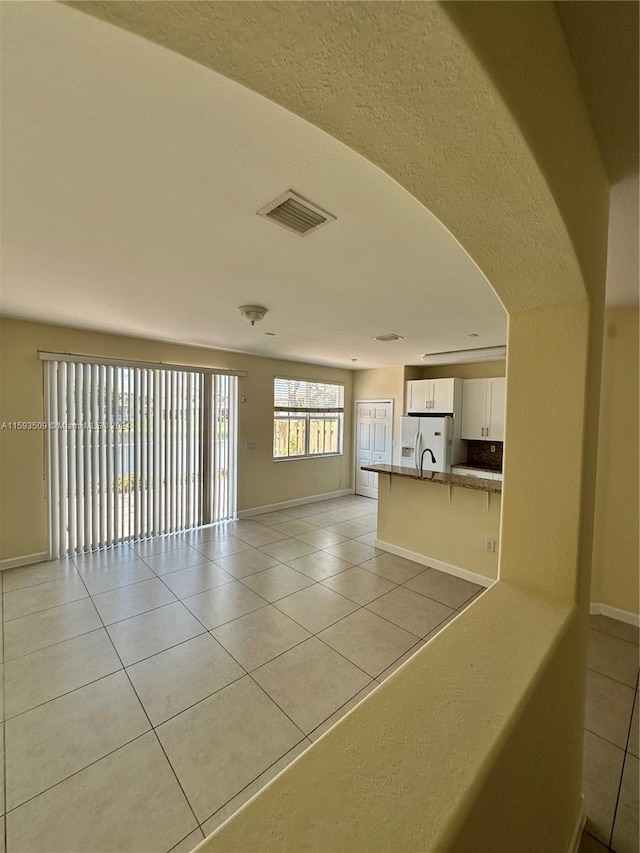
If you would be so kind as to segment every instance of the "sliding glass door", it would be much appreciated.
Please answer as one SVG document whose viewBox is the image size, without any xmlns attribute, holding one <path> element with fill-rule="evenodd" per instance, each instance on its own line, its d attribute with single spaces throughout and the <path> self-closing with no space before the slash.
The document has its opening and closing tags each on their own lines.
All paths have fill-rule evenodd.
<svg viewBox="0 0 640 853">
<path fill-rule="evenodd" d="M 45 368 L 45 409 L 47 421 L 47 471 L 50 558 L 99 548 L 127 540 L 174 532 L 235 517 L 236 507 L 236 443 L 237 375 L 165 366 L 72 360 L 41 353 Z"/>
</svg>

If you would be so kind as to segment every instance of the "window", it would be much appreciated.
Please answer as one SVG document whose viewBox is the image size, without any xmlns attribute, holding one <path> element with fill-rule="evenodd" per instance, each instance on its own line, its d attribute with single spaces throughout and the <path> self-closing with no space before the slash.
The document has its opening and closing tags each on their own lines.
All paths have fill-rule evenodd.
<svg viewBox="0 0 640 853">
<path fill-rule="evenodd" d="M 236 422 L 237 376 L 227 372 L 185 367 L 89 359 L 42 353 L 45 369 L 45 410 L 48 423 L 47 460 L 50 559 L 107 546 L 130 539 L 179 531 L 235 517 L 236 507 Z"/>
<path fill-rule="evenodd" d="M 293 379 L 274 378 L 274 459 L 310 458 L 318 456 L 337 455 L 343 453 L 344 385 Z"/>
</svg>

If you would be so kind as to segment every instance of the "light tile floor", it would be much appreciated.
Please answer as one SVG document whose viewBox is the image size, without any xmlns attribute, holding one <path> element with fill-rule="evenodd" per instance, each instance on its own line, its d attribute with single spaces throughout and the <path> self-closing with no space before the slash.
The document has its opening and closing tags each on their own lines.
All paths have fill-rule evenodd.
<svg viewBox="0 0 640 853">
<path fill-rule="evenodd" d="M 587 822 L 579 853 L 603 853 L 610 850 L 616 853 L 639 853 L 639 753 L 638 749 L 639 711 L 638 685 L 639 629 L 599 615 L 591 617 L 585 727 L 583 785 Z"/>
<path fill-rule="evenodd" d="M 274 512 L 179 536 L 153 539 L 61 561 L 2 572 L 3 702 L 4 798 L 0 803 L 0 852 L 17 853 L 58 853 L 105 851 L 112 853 L 186 853 L 223 821 L 479 595 L 483 588 L 375 549 L 376 504 L 368 499 L 351 496 Z"/>
</svg>

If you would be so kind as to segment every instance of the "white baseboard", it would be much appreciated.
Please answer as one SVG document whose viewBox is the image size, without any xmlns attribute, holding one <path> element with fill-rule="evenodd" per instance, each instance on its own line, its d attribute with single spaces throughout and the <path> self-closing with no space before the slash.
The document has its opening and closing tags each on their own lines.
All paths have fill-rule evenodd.
<svg viewBox="0 0 640 853">
<path fill-rule="evenodd" d="M 434 568 L 462 579 L 467 580 L 485 587 L 491 586 L 496 580 L 451 564 L 446 563 L 436 559 L 386 542 L 382 540 L 376 539 L 375 546 L 381 549 L 426 566 Z"/>
<path fill-rule="evenodd" d="M 603 615 L 613 619 L 627 623 L 636 627 L 640 627 L 640 614 L 619 609 L 603 603 L 591 603 L 590 608 L 590 613 L 596 615 Z"/>
<path fill-rule="evenodd" d="M 8 570 L 9 569 L 42 562 L 46 561 L 48 557 L 47 551 L 26 555 L 18 557 L 5 559 L 0 561 L 0 571 Z"/>
<path fill-rule="evenodd" d="M 569 848 L 568 849 L 568 853 L 578 853 L 581 841 L 582 834 L 586 823 L 586 815 L 584 809 L 584 798 L 581 796 L 581 805 L 572 836 Z"/>
<path fill-rule="evenodd" d="M 344 489 L 336 491 L 300 498 L 242 510 L 237 513 L 239 518 L 245 518 L 260 514 L 281 510 L 310 503 L 313 503 L 353 494 L 353 489 Z"/>
</svg>

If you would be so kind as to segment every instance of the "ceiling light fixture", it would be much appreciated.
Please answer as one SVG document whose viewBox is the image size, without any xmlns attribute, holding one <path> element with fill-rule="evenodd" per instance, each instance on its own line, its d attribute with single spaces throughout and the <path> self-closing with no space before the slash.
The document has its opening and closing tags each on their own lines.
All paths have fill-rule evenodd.
<svg viewBox="0 0 640 853">
<path fill-rule="evenodd" d="M 428 353 L 421 356 L 422 361 L 427 364 L 434 365 L 439 365 L 459 363 L 468 363 L 506 359 L 506 346 L 497 346 L 493 347 L 488 347 L 464 350 L 433 353 Z"/>
<path fill-rule="evenodd" d="M 379 335 L 372 339 L 383 342 L 388 342 L 402 339 L 402 336 L 395 333 L 389 333 L 385 334 Z"/>
<path fill-rule="evenodd" d="M 263 319 L 269 310 L 261 306 L 253 305 L 244 305 L 237 308 L 240 314 L 252 327 L 257 322 Z"/>
</svg>

